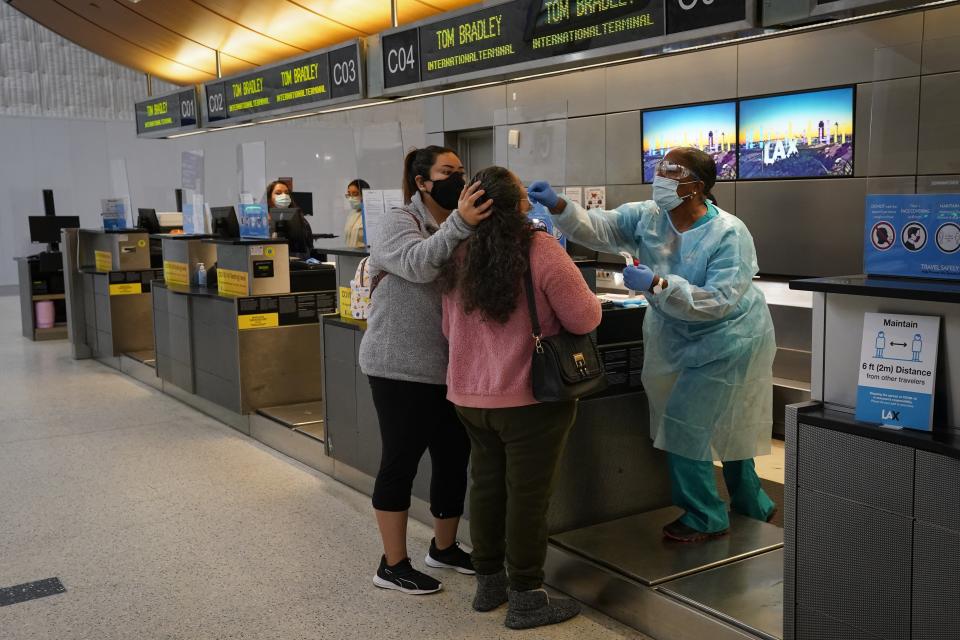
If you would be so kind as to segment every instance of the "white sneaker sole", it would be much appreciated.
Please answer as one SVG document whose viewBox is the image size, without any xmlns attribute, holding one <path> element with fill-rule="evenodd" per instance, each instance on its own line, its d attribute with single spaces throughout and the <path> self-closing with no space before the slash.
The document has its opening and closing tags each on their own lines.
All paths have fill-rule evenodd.
<svg viewBox="0 0 960 640">
<path fill-rule="evenodd" d="M 380 588 L 400 591 L 401 592 L 410 595 L 425 595 L 438 592 L 442 590 L 442 585 L 435 589 L 411 589 L 402 587 L 393 582 L 383 579 L 376 575 L 373 578 L 374 585 Z"/>
<path fill-rule="evenodd" d="M 463 575 L 475 575 L 476 571 L 469 569 L 465 569 L 461 567 L 444 563 L 435 559 L 428 553 L 424 559 L 425 564 L 433 568 L 442 569 L 451 569 Z"/>
</svg>

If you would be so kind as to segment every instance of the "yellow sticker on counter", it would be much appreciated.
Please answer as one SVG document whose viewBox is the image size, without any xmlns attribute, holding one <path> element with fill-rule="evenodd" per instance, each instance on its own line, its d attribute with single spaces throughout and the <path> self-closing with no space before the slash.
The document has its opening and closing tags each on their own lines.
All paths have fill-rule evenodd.
<svg viewBox="0 0 960 640">
<path fill-rule="evenodd" d="M 238 315 L 238 328 L 241 330 L 276 327 L 279 327 L 279 313 L 274 312 L 272 313 L 266 313 L 243 315 Z"/>
<path fill-rule="evenodd" d="M 219 294 L 229 296 L 245 296 L 249 295 L 248 279 L 248 272 L 218 268 L 217 271 L 217 281 Z"/>
<path fill-rule="evenodd" d="M 140 248 L 145 248 L 147 245 L 147 241 L 143 239 L 139 240 L 138 239 L 137 246 Z"/>
<path fill-rule="evenodd" d="M 109 295 L 112 296 L 139 294 L 143 293 L 142 288 L 142 283 L 121 283 L 119 284 L 110 284 L 109 289 Z"/>
<path fill-rule="evenodd" d="M 189 286 L 189 271 L 188 264 L 175 261 L 170 261 L 164 260 L 163 265 L 164 279 L 167 284 Z"/>
<path fill-rule="evenodd" d="M 350 287 L 339 287 L 339 312 L 341 317 L 346 318 L 352 318 L 351 299 L 352 301 L 352 292 Z"/>
<path fill-rule="evenodd" d="M 271 257 L 271 258 L 275 256 L 276 252 L 275 248 L 271 246 L 267 246 L 264 251 L 264 255 L 267 257 Z"/>
<path fill-rule="evenodd" d="M 95 250 L 95 266 L 97 271 L 102 272 L 108 272 L 112 271 L 112 256 L 111 252 L 105 251 Z"/>
</svg>

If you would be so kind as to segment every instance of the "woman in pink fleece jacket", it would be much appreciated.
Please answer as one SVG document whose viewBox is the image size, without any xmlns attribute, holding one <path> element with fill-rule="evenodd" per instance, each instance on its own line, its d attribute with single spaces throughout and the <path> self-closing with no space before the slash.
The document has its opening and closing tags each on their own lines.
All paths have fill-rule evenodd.
<svg viewBox="0 0 960 640">
<path fill-rule="evenodd" d="M 601 305 L 562 246 L 550 234 L 535 232 L 525 216 L 532 206 L 518 177 L 502 167 L 490 167 L 473 178 L 493 202 L 493 212 L 456 251 L 440 276 L 443 289 L 443 330 L 449 342 L 448 399 L 455 404 L 472 442 L 471 534 L 478 585 L 473 607 L 487 612 L 509 601 L 505 625 L 511 628 L 528 628 L 565 621 L 580 612 L 575 601 L 548 598 L 542 586 L 547 543 L 546 516 L 559 459 L 576 414 L 576 402 L 538 403 L 532 394 L 531 365 L 534 342 L 532 325 L 525 300 L 524 275 L 528 267 L 532 273 L 540 325 L 545 336 L 558 334 L 562 328 L 579 335 L 593 331 L 601 320 Z"/>
</svg>

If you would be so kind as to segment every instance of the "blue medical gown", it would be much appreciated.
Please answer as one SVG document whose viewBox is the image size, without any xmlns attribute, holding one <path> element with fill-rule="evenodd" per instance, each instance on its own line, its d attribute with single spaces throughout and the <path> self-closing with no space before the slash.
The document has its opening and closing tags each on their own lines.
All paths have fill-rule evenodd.
<svg viewBox="0 0 960 640">
<path fill-rule="evenodd" d="M 656 447 L 684 457 L 699 460 L 742 460 L 769 453 L 772 427 L 772 365 L 776 350 L 773 323 L 762 292 L 751 282 L 758 269 L 752 236 L 739 219 L 721 210 L 712 219 L 681 234 L 653 201 L 625 204 L 613 211 L 589 210 L 567 200 L 566 210 L 555 218 L 560 229 L 574 242 L 602 252 L 628 251 L 669 283 L 660 294 L 645 294 L 650 304 L 643 323 L 645 353 L 642 379 L 650 406 L 651 434 Z"/>
</svg>

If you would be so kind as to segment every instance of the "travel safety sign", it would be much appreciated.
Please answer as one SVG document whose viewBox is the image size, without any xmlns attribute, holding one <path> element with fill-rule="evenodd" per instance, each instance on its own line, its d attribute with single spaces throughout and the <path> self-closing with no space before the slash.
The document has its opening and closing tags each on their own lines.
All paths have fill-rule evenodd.
<svg viewBox="0 0 960 640">
<path fill-rule="evenodd" d="M 940 317 L 874 313 L 865 313 L 864 320 L 855 418 L 862 421 L 895 427 L 930 431 L 932 427 Z"/>
<path fill-rule="evenodd" d="M 904 276 L 943 279 L 960 279 L 960 194 L 907 194 L 903 195 L 868 195 L 866 201 L 864 253 L 865 272 L 870 275 Z"/>
</svg>

